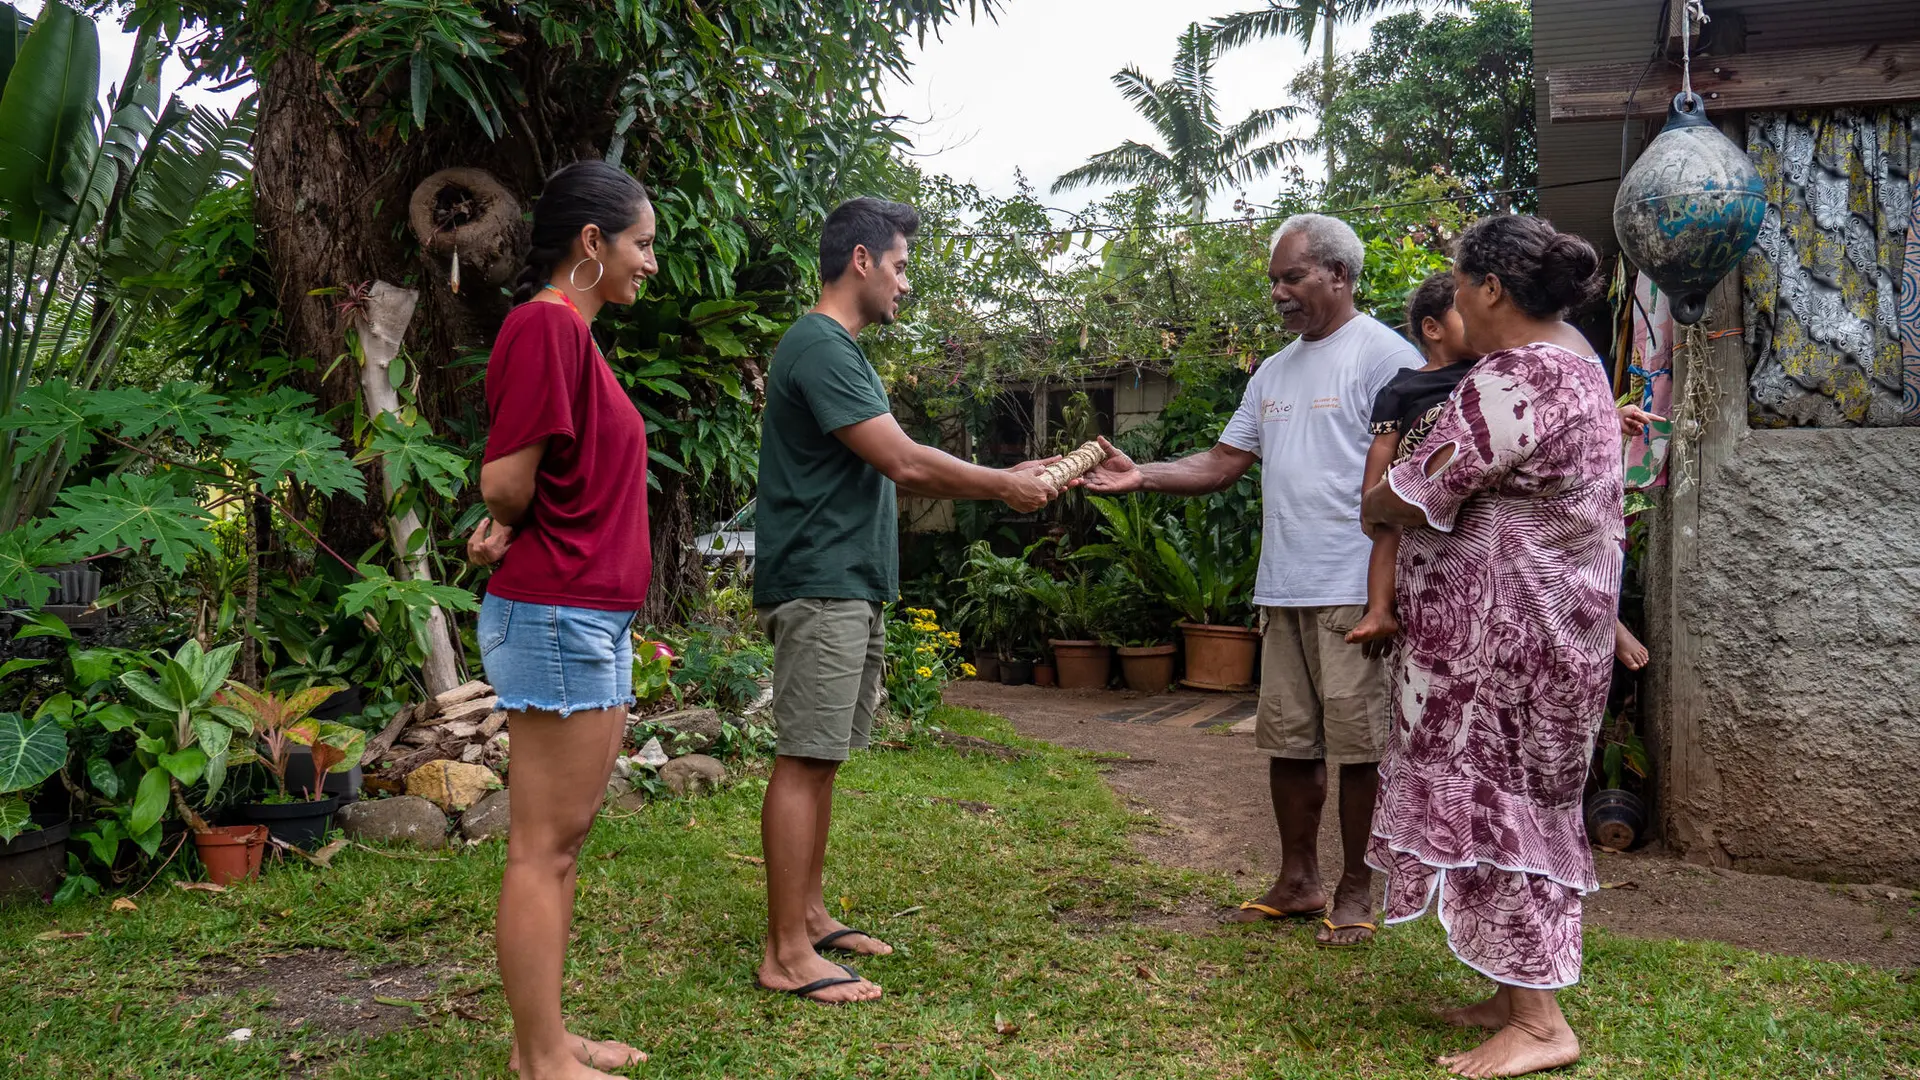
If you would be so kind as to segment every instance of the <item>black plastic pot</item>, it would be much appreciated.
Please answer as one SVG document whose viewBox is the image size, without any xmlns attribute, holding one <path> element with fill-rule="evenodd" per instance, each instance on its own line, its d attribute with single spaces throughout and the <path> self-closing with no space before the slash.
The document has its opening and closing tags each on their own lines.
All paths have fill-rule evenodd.
<svg viewBox="0 0 1920 1080">
<path fill-rule="evenodd" d="M 310 792 L 313 786 L 313 767 L 310 747 L 295 745 L 289 748 L 286 779 L 288 791 L 300 794 Z M 364 774 L 358 765 L 344 773 L 328 773 L 321 788 L 324 793 L 338 796 L 341 806 L 358 801 Z"/>
<path fill-rule="evenodd" d="M 1638 795 L 1619 789 L 1603 789 L 1589 795 L 1584 804 L 1586 828 L 1591 841 L 1605 847 L 1624 851 L 1636 844 L 1644 833 L 1647 822 L 1645 803 Z"/>
<path fill-rule="evenodd" d="M 34 815 L 33 821 L 42 828 L 20 834 L 10 841 L 0 845 L 0 902 L 48 898 L 63 879 L 66 869 L 66 844 L 71 828 L 71 820 L 61 815 Z"/>
<path fill-rule="evenodd" d="M 53 605 L 85 606 L 93 604 L 98 599 L 102 578 L 102 573 L 84 562 L 55 567 L 43 568 L 43 572 L 52 576 L 58 584 L 46 603 Z"/>
<path fill-rule="evenodd" d="M 1000 662 L 996 654 L 989 650 L 983 650 L 975 654 L 976 677 L 979 681 L 988 682 L 998 682 L 1000 678 Z"/>
<path fill-rule="evenodd" d="M 332 722 L 343 722 L 349 718 L 359 716 L 365 709 L 365 689 L 360 686 L 350 686 L 335 693 L 312 711 L 311 716 L 317 720 Z"/>
<path fill-rule="evenodd" d="M 340 802 L 338 796 L 330 796 L 320 800 L 273 804 L 260 803 L 244 804 L 234 807 L 232 814 L 235 824 L 265 825 L 274 839 L 308 850 L 318 847 L 328 832 L 331 817 Z"/>
<path fill-rule="evenodd" d="M 1000 660 L 999 665 L 1000 682 L 1004 685 L 1026 685 L 1033 683 L 1033 662 L 1026 660 Z"/>
</svg>

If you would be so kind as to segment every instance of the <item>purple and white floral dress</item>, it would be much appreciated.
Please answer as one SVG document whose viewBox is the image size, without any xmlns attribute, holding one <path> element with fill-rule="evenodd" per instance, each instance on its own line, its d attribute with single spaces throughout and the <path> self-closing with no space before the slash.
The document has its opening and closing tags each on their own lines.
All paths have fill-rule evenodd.
<svg viewBox="0 0 1920 1080">
<path fill-rule="evenodd" d="M 1386 475 L 1395 494 L 1423 511 L 1431 527 L 1405 529 L 1399 550 L 1397 600 L 1403 631 L 1394 677 L 1394 723 L 1384 758 L 1367 862 L 1387 875 L 1386 921 L 1416 919 L 1436 903 L 1451 949 L 1464 963 L 1502 983 L 1546 990 L 1576 983 L 1581 967 L 1581 895 L 1598 887 L 1580 810 L 1593 746 L 1602 719 L 1612 670 L 1622 531 L 1622 454 L 1617 415 L 1604 370 L 1591 359 L 1543 342 L 1487 355 L 1465 377 L 1417 452 Z M 1451 453 L 1430 475 L 1427 465 Z"/>
</svg>

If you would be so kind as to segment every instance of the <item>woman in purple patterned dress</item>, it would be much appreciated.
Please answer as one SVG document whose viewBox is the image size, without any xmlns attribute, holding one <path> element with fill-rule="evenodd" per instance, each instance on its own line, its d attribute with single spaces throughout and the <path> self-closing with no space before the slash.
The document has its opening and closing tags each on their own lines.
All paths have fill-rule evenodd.
<svg viewBox="0 0 1920 1080">
<path fill-rule="evenodd" d="M 1499 985 L 1492 998 L 1445 1015 L 1452 1023 L 1498 1029 L 1482 1046 L 1440 1061 L 1462 1077 L 1511 1076 L 1571 1063 L 1581 1052 L 1554 995 L 1580 976 L 1582 895 L 1598 887 L 1581 817 L 1581 799 L 1612 672 L 1622 498 L 1620 426 L 1605 373 L 1584 337 L 1561 317 L 1599 294 L 1598 258 L 1588 243 L 1531 216 L 1483 218 L 1460 238 L 1456 254 L 1456 302 L 1471 350 L 1485 355 L 1460 384 L 1421 447 L 1365 495 L 1363 517 L 1404 529 L 1398 564 L 1398 602 L 1404 629 L 1395 676 L 1395 721 L 1383 762 L 1368 862 L 1387 876 L 1386 921 L 1409 921 L 1435 906 L 1455 956 Z"/>
</svg>

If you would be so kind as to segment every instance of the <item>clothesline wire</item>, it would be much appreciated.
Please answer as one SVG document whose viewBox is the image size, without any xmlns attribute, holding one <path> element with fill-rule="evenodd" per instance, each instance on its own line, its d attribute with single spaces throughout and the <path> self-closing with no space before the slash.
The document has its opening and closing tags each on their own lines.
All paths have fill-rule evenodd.
<svg viewBox="0 0 1920 1080">
<path fill-rule="evenodd" d="M 920 237 L 932 239 L 1007 239 L 1030 236 L 1048 236 L 1080 232 L 1109 233 L 1167 229 L 1180 229 L 1211 225 L 1249 224 L 1280 220 L 1293 215 L 1287 212 L 1191 222 L 1171 221 L 1138 226 L 1090 224 L 1044 229 L 986 232 L 924 233 Z M 1620 179 L 1618 175 L 1578 181 L 1469 192 L 1462 194 L 1396 202 L 1360 205 L 1318 210 L 1322 214 L 1336 215 L 1464 201 L 1506 195 L 1520 194 L 1614 182 Z"/>
</svg>

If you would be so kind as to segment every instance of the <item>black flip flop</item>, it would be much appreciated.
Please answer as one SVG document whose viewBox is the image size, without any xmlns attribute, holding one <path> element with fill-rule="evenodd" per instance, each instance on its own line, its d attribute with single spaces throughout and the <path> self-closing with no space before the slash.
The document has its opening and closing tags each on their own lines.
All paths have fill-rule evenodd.
<svg viewBox="0 0 1920 1080">
<path fill-rule="evenodd" d="M 842 946 L 834 946 L 834 942 L 851 935 L 865 936 L 871 938 L 871 934 L 858 929 L 849 927 L 834 932 L 813 943 L 814 950 L 818 953 L 829 951 L 841 952 L 856 955 L 879 955 L 877 954 L 865 954 L 853 949 Z"/>
<path fill-rule="evenodd" d="M 846 977 L 829 977 L 816 980 L 801 987 L 783 991 L 797 997 L 822 1005 L 839 1005 L 845 1002 L 826 1002 L 810 996 L 821 990 L 835 986 L 857 983 L 865 980 L 849 965 L 836 965 L 846 973 Z M 761 983 L 762 989 L 774 989 Z"/>
</svg>

